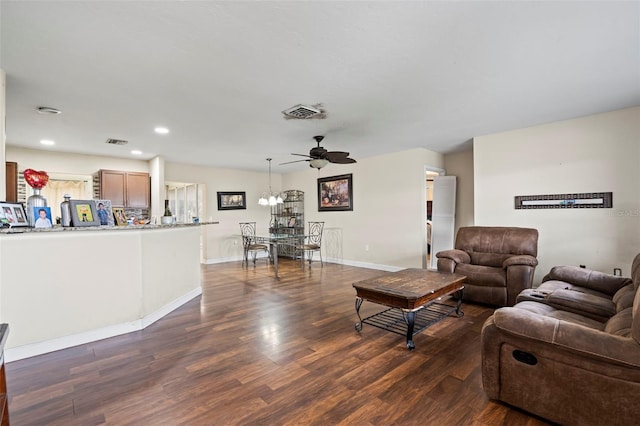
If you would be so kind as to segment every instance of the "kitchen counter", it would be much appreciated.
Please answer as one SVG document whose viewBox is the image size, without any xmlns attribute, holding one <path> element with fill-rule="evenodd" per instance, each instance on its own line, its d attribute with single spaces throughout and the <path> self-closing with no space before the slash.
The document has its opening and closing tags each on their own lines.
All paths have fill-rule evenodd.
<svg viewBox="0 0 640 426">
<path fill-rule="evenodd" d="M 185 303 L 201 294 L 200 249 L 203 223 L 166 225 L 137 225 L 114 227 L 87 227 L 71 228 L 55 227 L 50 229 L 14 228 L 0 235 L 0 323 L 10 323 L 12 331 L 5 348 L 6 361 L 11 361 L 143 329 Z"/>
<path fill-rule="evenodd" d="M 99 226 L 77 227 L 63 227 L 59 225 L 56 225 L 52 228 L 35 228 L 25 227 L 3 228 L 0 229 L 0 235 L 7 234 L 41 233 L 51 233 L 77 231 L 85 232 L 86 231 L 125 231 L 147 229 L 166 229 L 171 228 L 194 227 L 206 225 L 220 224 L 216 221 L 212 221 L 210 222 L 188 223 L 180 223 L 163 225 L 157 224 L 118 226 Z"/>
</svg>

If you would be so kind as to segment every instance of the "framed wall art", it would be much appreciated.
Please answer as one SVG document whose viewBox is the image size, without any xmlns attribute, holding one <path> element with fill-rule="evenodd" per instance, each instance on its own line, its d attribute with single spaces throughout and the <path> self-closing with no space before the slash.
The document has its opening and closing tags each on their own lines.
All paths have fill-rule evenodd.
<svg viewBox="0 0 640 426">
<path fill-rule="evenodd" d="M 589 193 L 574 193 L 558 194 L 536 195 L 514 196 L 515 209 L 564 209 L 587 208 L 613 208 L 613 201 L 612 192 L 593 192 Z"/>
<path fill-rule="evenodd" d="M 218 210 L 229 210 L 246 209 L 246 192 L 217 192 Z"/>
<path fill-rule="evenodd" d="M 346 174 L 337 176 L 322 178 L 318 178 L 318 211 L 353 211 L 353 195 L 352 174 Z"/>
<path fill-rule="evenodd" d="M 22 203 L 6 202 L 0 202 L 0 221 L 2 224 L 2 226 L 17 227 L 28 227 L 29 225 L 27 216 Z"/>
<path fill-rule="evenodd" d="M 100 222 L 97 214 L 96 205 L 94 200 L 70 200 L 70 206 L 72 222 L 73 227 L 99 226 Z"/>
</svg>

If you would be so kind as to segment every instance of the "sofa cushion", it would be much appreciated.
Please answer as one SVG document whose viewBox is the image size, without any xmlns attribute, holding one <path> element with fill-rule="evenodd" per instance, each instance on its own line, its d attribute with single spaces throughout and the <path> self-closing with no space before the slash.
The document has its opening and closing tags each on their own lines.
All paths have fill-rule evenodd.
<svg viewBox="0 0 640 426">
<path fill-rule="evenodd" d="M 513 255 L 501 253 L 495 253 L 475 251 L 468 251 L 472 264 L 489 266 L 492 267 L 501 267 L 506 259 Z"/>
<path fill-rule="evenodd" d="M 456 274 L 464 275 L 467 277 L 467 281 L 477 286 L 500 287 L 504 287 L 506 280 L 506 271 L 500 267 L 494 267 L 470 264 L 458 264 L 456 268 Z"/>
<path fill-rule="evenodd" d="M 603 331 L 605 327 L 605 323 L 586 317 L 582 315 L 554 308 L 555 307 L 541 303 L 529 301 L 518 302 L 514 307 L 534 313 L 538 315 L 542 315 L 546 317 L 564 321 L 601 331 Z"/>
<path fill-rule="evenodd" d="M 541 283 L 536 289 L 542 292 L 550 293 L 560 289 L 571 290 L 588 294 L 604 298 L 611 298 L 611 295 L 595 290 L 584 287 L 579 285 L 575 285 L 569 282 L 557 280 L 549 280 Z"/>
<path fill-rule="evenodd" d="M 548 295 L 547 302 L 552 306 L 591 317 L 606 319 L 616 314 L 617 310 L 616 305 L 610 297 L 600 297 L 578 291 L 561 289 L 553 292 Z"/>
<path fill-rule="evenodd" d="M 616 306 L 616 312 L 619 312 L 625 309 L 629 308 L 633 306 L 633 301 L 635 296 L 636 290 L 634 285 L 631 284 L 624 287 L 617 292 L 612 299 L 612 301 Z"/>
<path fill-rule="evenodd" d="M 606 323 L 604 331 L 608 333 L 624 337 L 631 337 L 632 315 L 632 308 L 627 308 L 610 318 Z"/>
</svg>

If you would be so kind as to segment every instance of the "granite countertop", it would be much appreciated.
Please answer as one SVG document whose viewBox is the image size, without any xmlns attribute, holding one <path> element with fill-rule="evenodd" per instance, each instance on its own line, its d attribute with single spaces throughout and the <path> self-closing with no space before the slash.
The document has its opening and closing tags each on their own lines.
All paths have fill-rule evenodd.
<svg viewBox="0 0 640 426">
<path fill-rule="evenodd" d="M 219 224 L 218 220 L 210 222 L 188 223 L 165 224 L 128 225 L 126 226 L 98 226 L 76 227 L 63 227 L 59 225 L 56 225 L 52 228 L 36 228 L 26 227 L 4 228 L 0 229 L 0 235 L 12 234 L 35 233 L 41 233 L 39 232 L 50 233 L 76 231 L 84 232 L 85 231 L 123 231 L 132 230 L 155 229 L 181 228 L 186 227 L 190 227 L 206 225 Z"/>
</svg>

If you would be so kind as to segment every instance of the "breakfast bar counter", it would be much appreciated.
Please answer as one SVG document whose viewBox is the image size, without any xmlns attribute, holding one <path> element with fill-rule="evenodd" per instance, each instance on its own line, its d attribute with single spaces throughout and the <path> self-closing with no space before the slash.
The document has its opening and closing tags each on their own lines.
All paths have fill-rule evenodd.
<svg viewBox="0 0 640 426">
<path fill-rule="evenodd" d="M 0 233 L 0 323 L 9 323 L 12 331 L 5 348 L 6 361 L 11 361 L 142 329 L 201 293 L 200 248 L 201 226 L 208 223 L 168 225 L 139 225 L 120 227 L 54 228 L 46 230 L 30 228 L 16 228 Z"/>
</svg>

